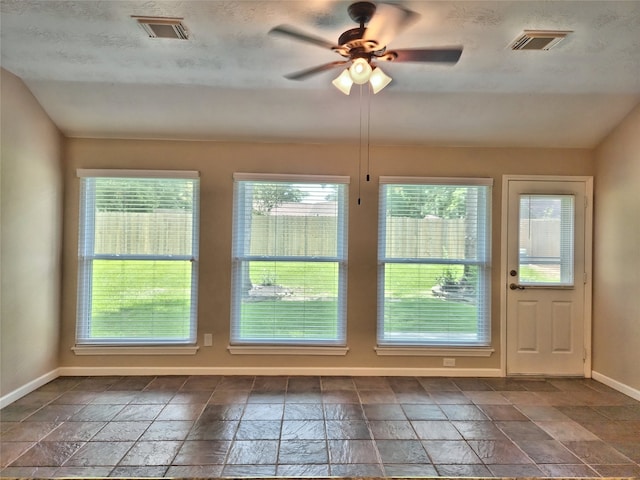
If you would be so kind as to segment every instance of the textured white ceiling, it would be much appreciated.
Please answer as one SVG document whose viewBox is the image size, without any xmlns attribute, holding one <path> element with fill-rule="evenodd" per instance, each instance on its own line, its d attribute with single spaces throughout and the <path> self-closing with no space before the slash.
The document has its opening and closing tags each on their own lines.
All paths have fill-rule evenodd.
<svg viewBox="0 0 640 480">
<path fill-rule="evenodd" d="M 421 14 L 420 20 L 392 41 L 390 48 L 465 45 L 461 60 L 454 66 L 386 63 L 383 68 L 395 81 L 378 95 L 361 98 L 357 89 L 347 98 L 329 84 L 340 70 L 326 72 L 304 82 L 286 80 L 282 75 L 341 58 L 337 54 L 312 45 L 266 34 L 274 26 L 285 23 L 335 43 L 341 32 L 356 25 L 347 16 L 349 2 L 322 0 L 292 1 L 268 0 L 264 1 L 34 0 L 0 0 L 1 66 L 22 78 L 60 129 L 68 136 L 280 141 L 353 141 L 360 134 L 360 116 L 370 119 L 371 142 L 459 145 L 593 147 L 640 101 L 640 1 L 408 1 L 401 4 Z M 182 17 L 191 35 L 188 41 L 147 38 L 131 15 Z M 550 51 L 511 51 L 507 45 L 525 29 L 574 30 L 568 38 Z"/>
</svg>

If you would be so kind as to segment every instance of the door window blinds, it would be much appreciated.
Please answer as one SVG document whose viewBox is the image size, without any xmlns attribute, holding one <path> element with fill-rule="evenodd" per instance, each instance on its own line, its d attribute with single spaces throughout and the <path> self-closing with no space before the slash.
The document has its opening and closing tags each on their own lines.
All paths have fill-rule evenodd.
<svg viewBox="0 0 640 480">
<path fill-rule="evenodd" d="M 233 270 L 231 343 L 235 345 L 250 344 L 277 345 L 345 345 L 345 335 L 347 246 L 347 189 L 348 177 L 247 174 L 236 174 L 234 193 Z"/>
<path fill-rule="evenodd" d="M 378 307 L 378 345 L 441 346 L 487 346 L 490 342 L 490 220 L 491 179 L 380 177 Z"/>
<path fill-rule="evenodd" d="M 199 181 L 197 172 L 104 170 L 79 170 L 81 193 L 79 240 L 79 282 L 77 336 L 77 345 L 112 345 L 193 344 L 196 340 L 196 322 L 198 254 L 198 215 Z"/>
</svg>

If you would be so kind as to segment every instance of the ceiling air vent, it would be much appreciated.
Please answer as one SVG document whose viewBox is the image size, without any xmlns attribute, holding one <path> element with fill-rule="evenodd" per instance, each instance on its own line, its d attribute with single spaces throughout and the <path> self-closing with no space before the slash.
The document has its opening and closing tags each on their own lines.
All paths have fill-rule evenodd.
<svg viewBox="0 0 640 480">
<path fill-rule="evenodd" d="M 188 32 L 185 26 L 182 22 L 182 18 L 152 17 L 131 16 L 136 19 L 141 28 L 147 33 L 149 37 L 154 38 L 188 39 Z"/>
<path fill-rule="evenodd" d="M 573 31 L 556 31 L 534 30 L 524 30 L 523 34 L 518 37 L 509 47 L 513 50 L 548 50 L 552 48 L 565 38 L 569 34 Z"/>
</svg>

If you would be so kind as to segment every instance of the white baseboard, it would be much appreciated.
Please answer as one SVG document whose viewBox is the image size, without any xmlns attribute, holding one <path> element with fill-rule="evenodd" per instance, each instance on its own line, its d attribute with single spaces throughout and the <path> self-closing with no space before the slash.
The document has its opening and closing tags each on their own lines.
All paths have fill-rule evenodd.
<svg viewBox="0 0 640 480">
<path fill-rule="evenodd" d="M 55 369 L 33 380 L 13 391 L 1 397 L 0 398 L 0 408 L 3 408 L 8 405 L 28 394 L 49 382 L 60 376 L 59 369 Z"/>
<path fill-rule="evenodd" d="M 592 371 L 592 378 L 614 389 L 639 401 L 640 401 L 640 390 L 636 389 L 611 378 L 595 371 Z"/>
<path fill-rule="evenodd" d="M 254 375 L 293 376 L 297 375 L 316 376 L 406 376 L 445 377 L 502 377 L 501 369 L 410 368 L 354 368 L 290 367 L 60 367 L 59 372 L 60 376 L 93 376 L 132 375 Z"/>
</svg>

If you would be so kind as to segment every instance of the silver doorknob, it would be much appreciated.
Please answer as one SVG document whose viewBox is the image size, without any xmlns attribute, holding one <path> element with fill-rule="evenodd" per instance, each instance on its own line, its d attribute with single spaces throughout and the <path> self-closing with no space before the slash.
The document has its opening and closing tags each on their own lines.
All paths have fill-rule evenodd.
<svg viewBox="0 0 640 480">
<path fill-rule="evenodd" d="M 511 283 L 509 286 L 510 289 L 513 290 L 524 290 L 525 288 L 524 286 L 518 285 L 514 283 Z"/>
</svg>

